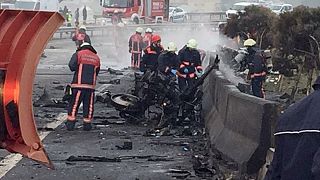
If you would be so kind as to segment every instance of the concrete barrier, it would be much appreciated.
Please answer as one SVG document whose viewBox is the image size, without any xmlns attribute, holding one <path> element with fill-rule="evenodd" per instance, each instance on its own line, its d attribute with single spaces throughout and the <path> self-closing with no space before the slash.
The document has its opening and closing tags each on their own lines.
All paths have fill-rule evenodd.
<svg viewBox="0 0 320 180">
<path fill-rule="evenodd" d="M 213 146 L 214 147 L 228 157 L 235 161 L 239 166 L 240 171 L 251 174 L 257 173 L 264 163 L 268 149 L 271 144 L 271 127 L 277 117 L 278 107 L 277 103 L 269 101 L 246 94 L 242 93 L 226 79 L 222 75 L 219 71 L 216 71 L 209 76 L 203 87 L 204 92 L 203 111 L 203 116 L 205 119 L 207 131 L 209 134 L 209 138 Z"/>
</svg>

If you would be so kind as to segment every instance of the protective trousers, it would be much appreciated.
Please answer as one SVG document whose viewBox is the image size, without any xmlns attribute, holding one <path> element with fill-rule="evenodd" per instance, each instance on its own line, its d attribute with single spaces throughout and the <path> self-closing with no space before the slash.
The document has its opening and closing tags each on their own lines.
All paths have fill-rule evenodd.
<svg viewBox="0 0 320 180">
<path fill-rule="evenodd" d="M 255 77 L 251 79 L 251 83 L 253 95 L 257 97 L 264 98 L 263 85 L 264 77 L 260 76 L 262 77 Z"/>
<path fill-rule="evenodd" d="M 141 55 L 140 51 L 139 53 L 132 52 L 131 59 L 131 67 L 138 68 L 140 67 Z"/>
<path fill-rule="evenodd" d="M 93 118 L 94 104 L 94 89 L 82 88 L 72 88 L 72 95 L 69 103 L 68 112 L 68 121 L 74 121 L 76 120 L 76 116 L 81 102 L 83 103 L 83 120 L 85 123 L 89 123 L 91 122 Z"/>
</svg>

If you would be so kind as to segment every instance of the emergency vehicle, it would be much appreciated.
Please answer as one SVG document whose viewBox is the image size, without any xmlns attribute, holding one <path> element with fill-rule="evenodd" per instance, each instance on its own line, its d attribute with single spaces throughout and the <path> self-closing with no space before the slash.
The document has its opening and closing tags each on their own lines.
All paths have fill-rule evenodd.
<svg viewBox="0 0 320 180">
<path fill-rule="evenodd" d="M 129 19 L 137 24 L 142 20 L 145 22 L 152 22 L 162 20 L 166 20 L 168 19 L 169 11 L 169 0 L 100 0 L 100 4 L 103 8 L 103 13 L 102 13 L 104 17 L 111 17 L 115 12 L 119 13 L 122 18 L 131 18 Z"/>
</svg>

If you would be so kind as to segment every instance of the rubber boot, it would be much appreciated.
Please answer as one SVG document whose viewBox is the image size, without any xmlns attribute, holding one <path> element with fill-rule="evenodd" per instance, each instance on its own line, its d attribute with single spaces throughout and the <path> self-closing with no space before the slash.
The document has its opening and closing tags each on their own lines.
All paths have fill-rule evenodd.
<svg viewBox="0 0 320 180">
<path fill-rule="evenodd" d="M 90 131 L 92 128 L 92 124 L 90 123 L 85 123 L 84 121 L 83 126 L 83 130 L 86 131 Z"/>
<path fill-rule="evenodd" d="M 67 120 L 65 123 L 66 127 L 68 131 L 73 131 L 75 127 L 75 123 L 77 123 L 75 121 L 71 121 Z"/>
</svg>

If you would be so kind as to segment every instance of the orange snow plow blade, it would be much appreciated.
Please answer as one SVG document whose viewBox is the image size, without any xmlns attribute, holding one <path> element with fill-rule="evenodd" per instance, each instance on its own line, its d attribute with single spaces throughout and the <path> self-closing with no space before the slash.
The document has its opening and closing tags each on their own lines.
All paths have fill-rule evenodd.
<svg viewBox="0 0 320 180">
<path fill-rule="evenodd" d="M 1 147 L 6 149 L 11 152 L 19 153 L 26 157 L 30 158 L 52 168 L 53 166 L 46 153 L 37 131 L 34 119 L 33 112 L 32 96 L 34 79 L 38 62 L 43 51 L 48 42 L 54 33 L 64 21 L 63 17 L 59 13 L 55 12 L 23 11 L 19 10 L 0 10 L 0 99 L 0 135 Z"/>
</svg>

